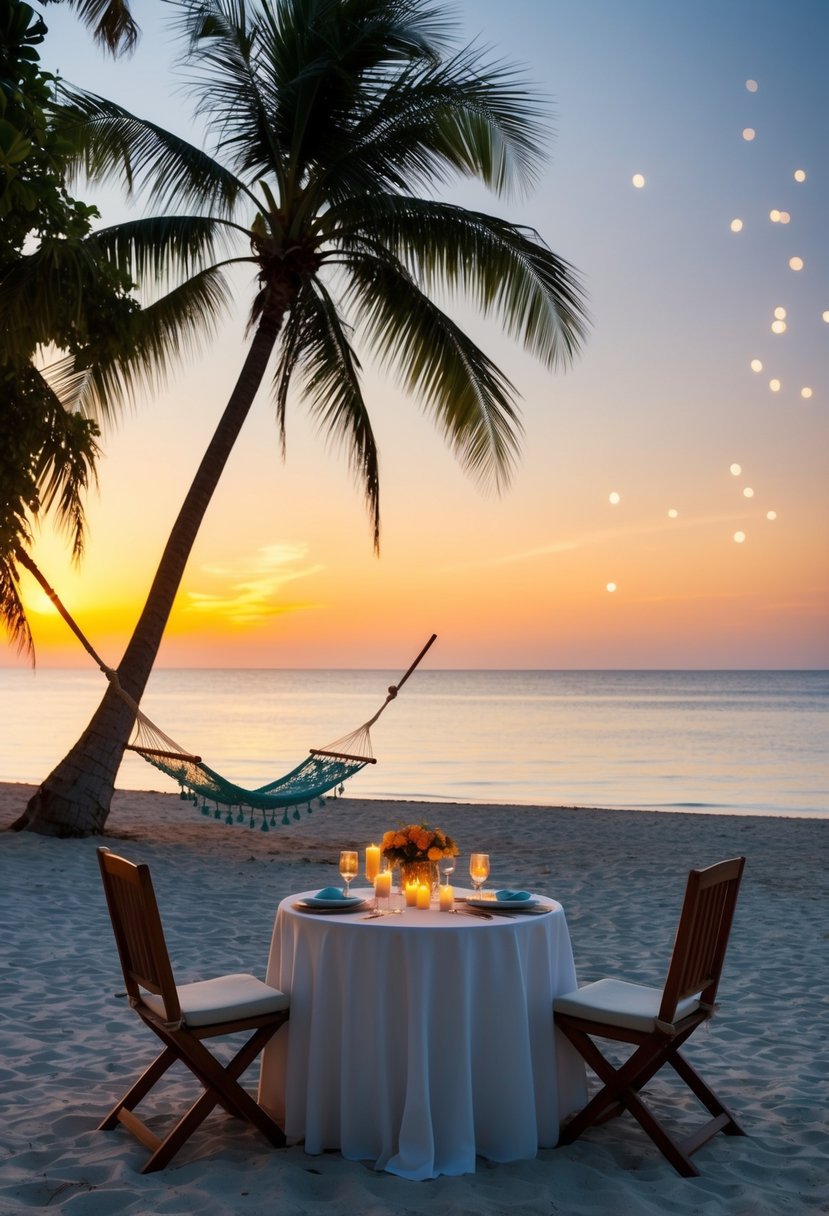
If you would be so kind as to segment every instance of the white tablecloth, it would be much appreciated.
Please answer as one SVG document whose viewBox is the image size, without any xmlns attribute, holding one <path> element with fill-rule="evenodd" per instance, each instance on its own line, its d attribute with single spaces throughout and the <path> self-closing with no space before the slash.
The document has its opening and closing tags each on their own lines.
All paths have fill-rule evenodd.
<svg viewBox="0 0 829 1216">
<path fill-rule="evenodd" d="M 301 1141 L 310 1155 L 333 1150 L 412 1180 L 474 1172 L 476 1154 L 498 1163 L 533 1158 L 538 1148 L 555 1146 L 561 1118 L 585 1103 L 584 1066 L 553 1026 L 552 999 L 577 985 L 564 909 L 551 901 L 550 915 L 488 920 L 409 908 L 402 914 L 367 921 L 359 914 L 323 916 L 298 912 L 294 895 L 278 905 L 266 980 L 291 995 L 290 1021 L 269 1044 L 262 1057 L 259 1102 L 278 1119 L 290 1141 Z"/>
</svg>

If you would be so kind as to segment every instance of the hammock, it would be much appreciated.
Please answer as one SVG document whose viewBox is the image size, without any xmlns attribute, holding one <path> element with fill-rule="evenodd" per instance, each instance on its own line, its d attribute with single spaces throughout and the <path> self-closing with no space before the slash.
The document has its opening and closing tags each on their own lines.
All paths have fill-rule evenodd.
<svg viewBox="0 0 829 1216">
<path fill-rule="evenodd" d="M 235 822 L 249 821 L 250 828 L 255 825 L 255 811 L 262 814 L 262 831 L 277 825 L 276 810 L 284 810 L 280 823 L 290 824 L 288 810 L 293 807 L 293 819 L 300 819 L 299 807 L 305 803 L 310 813 L 312 802 L 333 790 L 342 794 L 343 782 L 370 764 L 376 763 L 371 746 L 370 729 L 421 661 L 436 639 L 434 633 L 395 686 L 391 685 L 381 706 L 369 720 L 355 730 L 323 748 L 310 750 L 308 756 L 294 768 L 272 782 L 252 790 L 234 784 L 206 765 L 201 757 L 184 749 L 150 720 L 120 685 L 117 672 L 104 663 L 37 566 L 20 547 L 15 553 L 48 596 L 61 616 L 102 671 L 115 691 L 133 710 L 135 723 L 131 741 L 126 747 L 179 783 L 182 799 L 202 800 L 201 813 L 212 816 L 234 823 L 233 808 L 238 808 Z"/>
<path fill-rule="evenodd" d="M 234 822 L 233 808 L 238 808 L 235 822 L 245 822 L 249 818 L 249 826 L 254 826 L 256 810 L 262 813 L 262 831 L 277 825 L 276 810 L 284 810 L 280 823 L 290 824 L 288 812 L 293 807 L 293 819 L 301 818 L 299 808 L 303 803 L 311 811 L 311 803 L 333 790 L 341 793 L 344 782 L 369 764 L 375 763 L 369 730 L 420 662 L 436 639 L 434 633 L 397 684 L 389 687 L 386 698 L 375 714 L 360 727 L 323 748 L 310 749 L 308 756 L 294 768 L 274 781 L 252 790 L 236 785 L 205 764 L 200 756 L 187 752 L 154 724 L 120 688 L 115 671 L 105 671 L 116 690 L 135 707 L 136 718 L 133 738 L 126 747 L 178 782 L 182 799 L 202 800 L 201 814 L 212 814 L 230 824 Z"/>
</svg>

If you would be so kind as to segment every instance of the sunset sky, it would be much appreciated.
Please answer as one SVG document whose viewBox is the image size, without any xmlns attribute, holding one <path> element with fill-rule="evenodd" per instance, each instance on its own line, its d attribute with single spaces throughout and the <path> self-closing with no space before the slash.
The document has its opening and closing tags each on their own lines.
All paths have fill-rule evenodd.
<svg viewBox="0 0 829 1216">
<path fill-rule="evenodd" d="M 457 467 L 428 418 L 379 369 L 367 367 L 366 390 L 381 453 L 382 551 L 374 556 L 368 517 L 343 456 L 308 422 L 300 399 L 289 412 L 287 461 L 281 462 L 272 403 L 262 391 L 202 527 L 159 658 L 160 666 L 401 667 L 434 630 L 433 666 L 476 668 L 808 668 L 829 666 L 829 158 L 825 133 L 829 6 L 826 0 L 510 0 L 468 0 L 457 8 L 465 40 L 478 36 L 502 57 L 521 62 L 552 102 L 556 132 L 547 173 L 531 198 L 507 203 L 460 186 L 451 197 L 534 226 L 549 245 L 579 269 L 589 294 L 593 329 L 583 354 L 567 374 L 549 375 L 481 317 L 463 314 L 473 332 L 522 392 L 524 455 L 510 489 L 499 497 L 486 494 Z M 69 566 L 64 540 L 43 532 L 34 556 L 107 661 L 118 663 L 173 519 L 242 363 L 247 283 L 240 281 L 239 306 L 210 350 L 104 436 L 99 492 L 89 498 L 89 548 L 79 569 Z M 44 60 L 52 70 L 196 139 L 187 98 L 177 92 L 161 0 L 133 0 L 144 38 L 132 59 L 107 63 L 73 15 L 50 6 Z M 28 597 L 40 665 L 84 666 L 85 655 L 35 591 Z M 116 194 L 77 190 L 111 221 L 125 213 Z M 0 666 L 26 663 L 6 644 Z"/>
</svg>

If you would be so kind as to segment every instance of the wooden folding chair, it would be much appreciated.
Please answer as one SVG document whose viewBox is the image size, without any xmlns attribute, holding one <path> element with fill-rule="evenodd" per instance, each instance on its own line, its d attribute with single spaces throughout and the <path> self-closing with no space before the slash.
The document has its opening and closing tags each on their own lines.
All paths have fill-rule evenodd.
<svg viewBox="0 0 829 1216">
<path fill-rule="evenodd" d="M 103 1120 L 98 1130 L 113 1128 L 120 1122 L 152 1152 L 141 1173 L 163 1169 L 218 1103 L 229 1113 L 253 1123 L 277 1148 L 285 1145 L 284 1133 L 239 1083 L 239 1078 L 289 1015 L 289 997 L 248 974 L 238 974 L 177 986 L 174 979 L 149 870 L 99 847 L 97 853 L 107 902 L 130 1005 L 165 1046 L 161 1053 Z M 132 1111 L 175 1061 L 181 1061 L 198 1079 L 205 1091 L 162 1140 Z M 253 1032 L 226 1066 L 204 1046 L 201 1040 L 248 1031 Z"/>
<path fill-rule="evenodd" d="M 605 978 L 554 1000 L 554 1021 L 604 1084 L 602 1088 L 574 1118 L 562 1126 L 559 1144 L 571 1144 L 588 1128 L 629 1110 L 679 1173 L 686 1177 L 700 1174 L 690 1156 L 720 1130 L 727 1135 L 744 1135 L 736 1120 L 678 1050 L 695 1030 L 712 1016 L 745 860 L 740 857 L 690 872 L 666 981 L 662 990 Z M 702 1128 L 677 1143 L 639 1097 L 643 1086 L 668 1063 L 713 1116 Z M 592 1040 L 597 1037 L 634 1045 L 636 1049 L 620 1067 L 614 1067 Z"/>
</svg>

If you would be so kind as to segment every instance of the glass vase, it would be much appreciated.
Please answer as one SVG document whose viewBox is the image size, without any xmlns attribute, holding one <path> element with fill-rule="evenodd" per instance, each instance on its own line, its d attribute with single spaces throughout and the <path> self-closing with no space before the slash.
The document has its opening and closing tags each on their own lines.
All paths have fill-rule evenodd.
<svg viewBox="0 0 829 1216">
<path fill-rule="evenodd" d="M 399 888 L 402 895 L 407 883 L 425 884 L 430 887 L 432 895 L 437 895 L 440 883 L 440 874 L 439 863 L 427 860 L 419 860 L 421 861 L 399 862 Z"/>
</svg>

